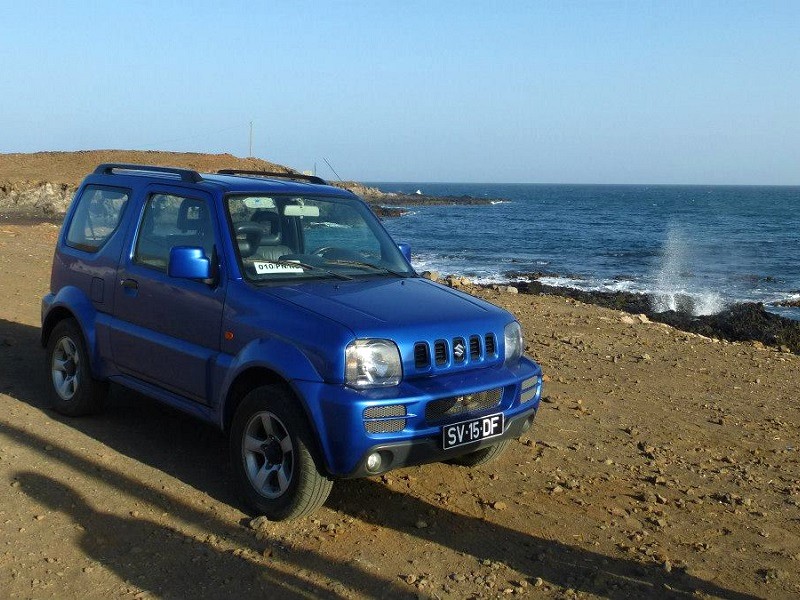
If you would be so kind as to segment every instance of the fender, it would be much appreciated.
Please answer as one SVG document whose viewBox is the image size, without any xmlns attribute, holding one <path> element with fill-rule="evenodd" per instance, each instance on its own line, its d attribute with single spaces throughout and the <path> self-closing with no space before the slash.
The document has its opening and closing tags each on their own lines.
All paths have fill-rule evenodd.
<svg viewBox="0 0 800 600">
<path fill-rule="evenodd" d="M 293 387 L 292 381 L 297 380 L 311 381 L 322 383 L 323 379 L 312 363 L 296 345 L 279 338 L 261 338 L 253 340 L 243 347 L 238 354 L 234 356 L 230 362 L 224 361 L 217 362 L 216 367 L 219 374 L 223 376 L 218 397 L 220 401 L 217 411 L 220 427 L 224 429 L 224 418 L 228 396 L 232 385 L 239 375 L 251 368 L 260 368 L 272 371 Z M 300 394 L 296 394 L 315 428 L 312 410 L 306 404 L 306 399 Z"/>
<path fill-rule="evenodd" d="M 98 334 L 97 322 L 100 314 L 94 306 L 91 300 L 80 288 L 73 286 L 65 286 L 54 296 L 43 299 L 42 332 L 42 343 L 46 344 L 45 331 L 48 338 L 56 322 L 61 319 L 55 319 L 55 315 L 63 310 L 67 312 L 76 320 L 84 338 L 90 360 L 90 366 L 93 376 L 98 378 L 104 373 L 105 355 L 102 349 L 108 349 L 108 344 L 103 344 Z"/>
</svg>

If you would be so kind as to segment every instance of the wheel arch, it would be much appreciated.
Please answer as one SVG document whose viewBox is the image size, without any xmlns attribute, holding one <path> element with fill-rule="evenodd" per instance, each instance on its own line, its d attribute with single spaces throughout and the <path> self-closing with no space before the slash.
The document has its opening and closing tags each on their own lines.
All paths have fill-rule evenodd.
<svg viewBox="0 0 800 600">
<path fill-rule="evenodd" d="M 286 379 L 276 371 L 264 366 L 252 366 L 238 374 L 228 388 L 221 414 L 221 425 L 224 432 L 230 435 L 230 429 L 238 407 L 249 392 L 259 387 L 270 385 L 279 386 L 287 392 L 300 407 L 314 436 L 312 452 L 329 473 L 330 466 L 323 450 L 319 431 L 315 420 L 301 394 L 292 386 L 290 381 Z"/>
<path fill-rule="evenodd" d="M 266 367 L 250 367 L 238 374 L 229 387 L 225 399 L 222 412 L 222 429 L 228 433 L 237 409 L 246 395 L 255 388 L 266 385 L 278 385 L 285 388 L 297 397 L 296 393 L 292 389 L 287 380 L 275 371 Z"/>
<path fill-rule="evenodd" d="M 80 327 L 80 323 L 73 312 L 69 309 L 63 306 L 58 306 L 50 310 L 46 316 L 42 325 L 40 341 L 42 346 L 46 347 L 53 330 L 58 323 L 67 319 L 74 319 Z M 83 334 L 83 329 L 81 326 L 81 330 Z"/>
</svg>

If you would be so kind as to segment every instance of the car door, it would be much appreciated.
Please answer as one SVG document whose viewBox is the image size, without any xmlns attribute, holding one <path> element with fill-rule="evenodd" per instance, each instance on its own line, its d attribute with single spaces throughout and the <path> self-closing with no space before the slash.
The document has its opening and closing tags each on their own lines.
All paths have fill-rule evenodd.
<svg viewBox="0 0 800 600">
<path fill-rule="evenodd" d="M 123 257 L 118 271 L 114 310 L 115 318 L 110 334 L 113 359 L 118 369 L 124 374 L 159 386 L 192 400 L 208 403 L 211 371 L 215 356 L 220 350 L 221 323 L 225 294 L 225 280 L 220 260 L 219 227 L 211 196 L 200 191 L 164 186 L 152 186 L 145 202 L 138 227 L 129 240 L 130 251 Z M 205 281 L 170 277 L 167 272 L 170 250 L 176 246 L 201 247 L 211 262 L 214 273 L 213 280 Z"/>
</svg>

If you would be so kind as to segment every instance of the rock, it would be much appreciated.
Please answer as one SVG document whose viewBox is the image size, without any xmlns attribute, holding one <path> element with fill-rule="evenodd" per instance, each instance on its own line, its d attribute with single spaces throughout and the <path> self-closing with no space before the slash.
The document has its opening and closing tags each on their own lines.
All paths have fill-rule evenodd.
<svg viewBox="0 0 800 600">
<path fill-rule="evenodd" d="M 491 507 L 496 510 L 501 511 L 507 509 L 507 505 L 505 502 L 501 501 L 496 501 L 491 503 Z"/>
<path fill-rule="evenodd" d="M 21 182 L 4 184 L 0 189 L 0 207 L 33 210 L 44 215 L 63 215 L 70 203 L 76 188 L 66 184 Z"/>
<path fill-rule="evenodd" d="M 422 277 L 430 280 L 436 282 L 440 281 L 441 278 L 439 272 L 435 271 L 425 271 L 421 273 Z"/>
<path fill-rule="evenodd" d="M 421 519 L 420 519 L 416 521 L 415 526 L 418 529 L 424 529 L 429 527 L 429 525 L 425 520 Z"/>
<path fill-rule="evenodd" d="M 628 315 L 625 315 L 620 318 L 620 321 L 624 324 L 630 325 L 634 325 L 636 322 L 633 317 L 632 317 Z"/>
<path fill-rule="evenodd" d="M 252 530 L 257 531 L 264 529 L 269 526 L 270 522 L 266 517 L 262 515 L 254 518 L 250 520 L 249 525 Z"/>
<path fill-rule="evenodd" d="M 519 292 L 518 288 L 513 286 L 505 286 L 503 290 L 507 293 L 512 294 L 518 294 Z"/>
</svg>

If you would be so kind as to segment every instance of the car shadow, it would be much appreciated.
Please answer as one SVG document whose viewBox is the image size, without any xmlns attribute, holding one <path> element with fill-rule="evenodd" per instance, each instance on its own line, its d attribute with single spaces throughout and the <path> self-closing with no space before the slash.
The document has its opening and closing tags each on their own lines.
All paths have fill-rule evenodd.
<svg viewBox="0 0 800 600">
<path fill-rule="evenodd" d="M 94 509 L 86 499 L 65 483 L 51 477 L 25 471 L 15 474 L 21 490 L 31 498 L 53 511 L 65 513 L 74 521 L 80 534 L 75 542 L 86 556 L 112 570 L 123 580 L 160 597 L 191 598 L 263 598 L 273 596 L 278 589 L 282 598 L 292 599 L 324 594 L 325 590 L 309 588 L 308 583 L 285 572 L 271 572 L 243 555 L 216 549 L 191 537 L 143 518 L 122 517 Z"/>
<path fill-rule="evenodd" d="M 400 597 L 408 593 L 397 583 L 368 572 L 352 561 L 343 562 L 277 539 L 268 531 L 261 537 L 240 523 L 194 506 L 160 485 L 139 479 L 110 464 L 88 457 L 57 439 L 30 431 L 11 415 L 0 415 L 0 436 L 21 445 L 49 460 L 59 462 L 95 485 L 109 486 L 172 517 L 172 519 L 228 541 L 245 552 L 260 554 L 278 549 L 277 560 L 295 573 L 308 572 L 332 583 L 331 588 L 312 585 L 309 581 L 285 576 L 285 568 L 278 571 L 248 559 L 226 556 L 204 543 L 201 548 L 235 571 L 226 574 L 225 568 L 201 569 L 190 563 L 199 549 L 186 535 L 139 517 L 123 518 L 92 509 L 86 499 L 65 483 L 24 470 L 11 474 L 28 496 L 69 515 L 76 523 L 110 541 L 104 550 L 87 536 L 82 536 L 80 548 L 126 579 L 166 597 L 225 597 L 219 582 L 239 573 L 246 577 L 256 574 L 270 584 L 267 593 L 254 583 L 252 597 L 310 597 L 341 598 L 351 588 L 375 598 Z M 47 415 L 47 419 L 61 422 L 126 456 L 165 473 L 227 505 L 239 508 L 232 493 L 227 461 L 227 446 L 224 436 L 214 429 L 135 393 L 113 388 L 104 414 L 78 419 L 61 416 L 48 408 L 49 393 L 44 351 L 39 344 L 39 328 L 0 319 L 0 392 Z M 198 579 L 192 584 L 174 583 L 168 569 L 156 569 L 163 577 L 138 571 L 119 558 L 125 547 L 143 548 L 142 557 L 153 551 L 166 556 L 168 567 L 189 567 L 178 579 Z M 201 593 L 203 589 L 216 589 L 219 593 Z M 102 532 L 110 528 L 113 534 Z"/>
<path fill-rule="evenodd" d="M 51 419 L 68 424 L 72 428 L 105 444 L 117 451 L 175 476 L 186 483 L 204 491 L 217 500 L 242 509 L 232 491 L 232 482 L 228 467 L 226 439 L 222 432 L 210 425 L 186 416 L 145 396 L 116 385 L 110 386 L 103 411 L 96 415 L 72 419 L 50 409 L 50 384 L 45 352 L 40 343 L 40 330 L 35 327 L 0 319 L 0 391 L 46 413 Z"/>
<path fill-rule="evenodd" d="M 539 577 L 558 586 L 620 600 L 635 597 L 662 598 L 685 597 L 698 593 L 739 600 L 756 598 L 674 570 L 668 574 L 661 566 L 608 556 L 530 535 L 478 518 L 458 514 L 391 489 L 372 479 L 339 481 L 326 506 L 365 523 L 402 532 L 476 558 L 501 562 L 531 578 Z M 238 506 L 232 493 L 225 439 L 218 431 L 132 392 L 113 388 L 105 414 L 90 418 L 70 419 L 51 412 L 47 409 L 48 385 L 44 353 L 39 344 L 39 328 L 0 319 L 0 391 L 42 411 L 121 453 L 168 474 L 230 506 Z M 62 444 L 37 436 L 0 416 L 0 433 L 39 452 L 47 445 L 52 448 L 48 455 L 88 475 L 202 526 L 217 535 L 224 535 L 258 551 L 251 532 L 202 512 L 120 472 L 84 458 Z M 290 558 L 300 567 L 356 587 L 374 597 L 393 597 L 409 593 L 391 582 L 369 573 L 350 563 L 335 562 L 317 553 L 303 551 Z M 93 512 L 84 499 L 75 496 L 76 510 L 70 515 L 79 523 L 92 516 L 125 535 L 140 536 L 135 530 L 139 522 Z M 24 471 L 25 489 L 38 498 L 51 483 Z M 407 514 L 428 514 L 437 524 L 437 528 L 409 528 Z M 53 493 L 65 497 L 77 494 L 61 485 Z M 82 545 L 87 553 L 99 553 L 100 549 L 83 540 Z M 161 527 L 146 522 L 144 528 Z M 141 584 L 152 585 L 145 576 Z"/>
</svg>

